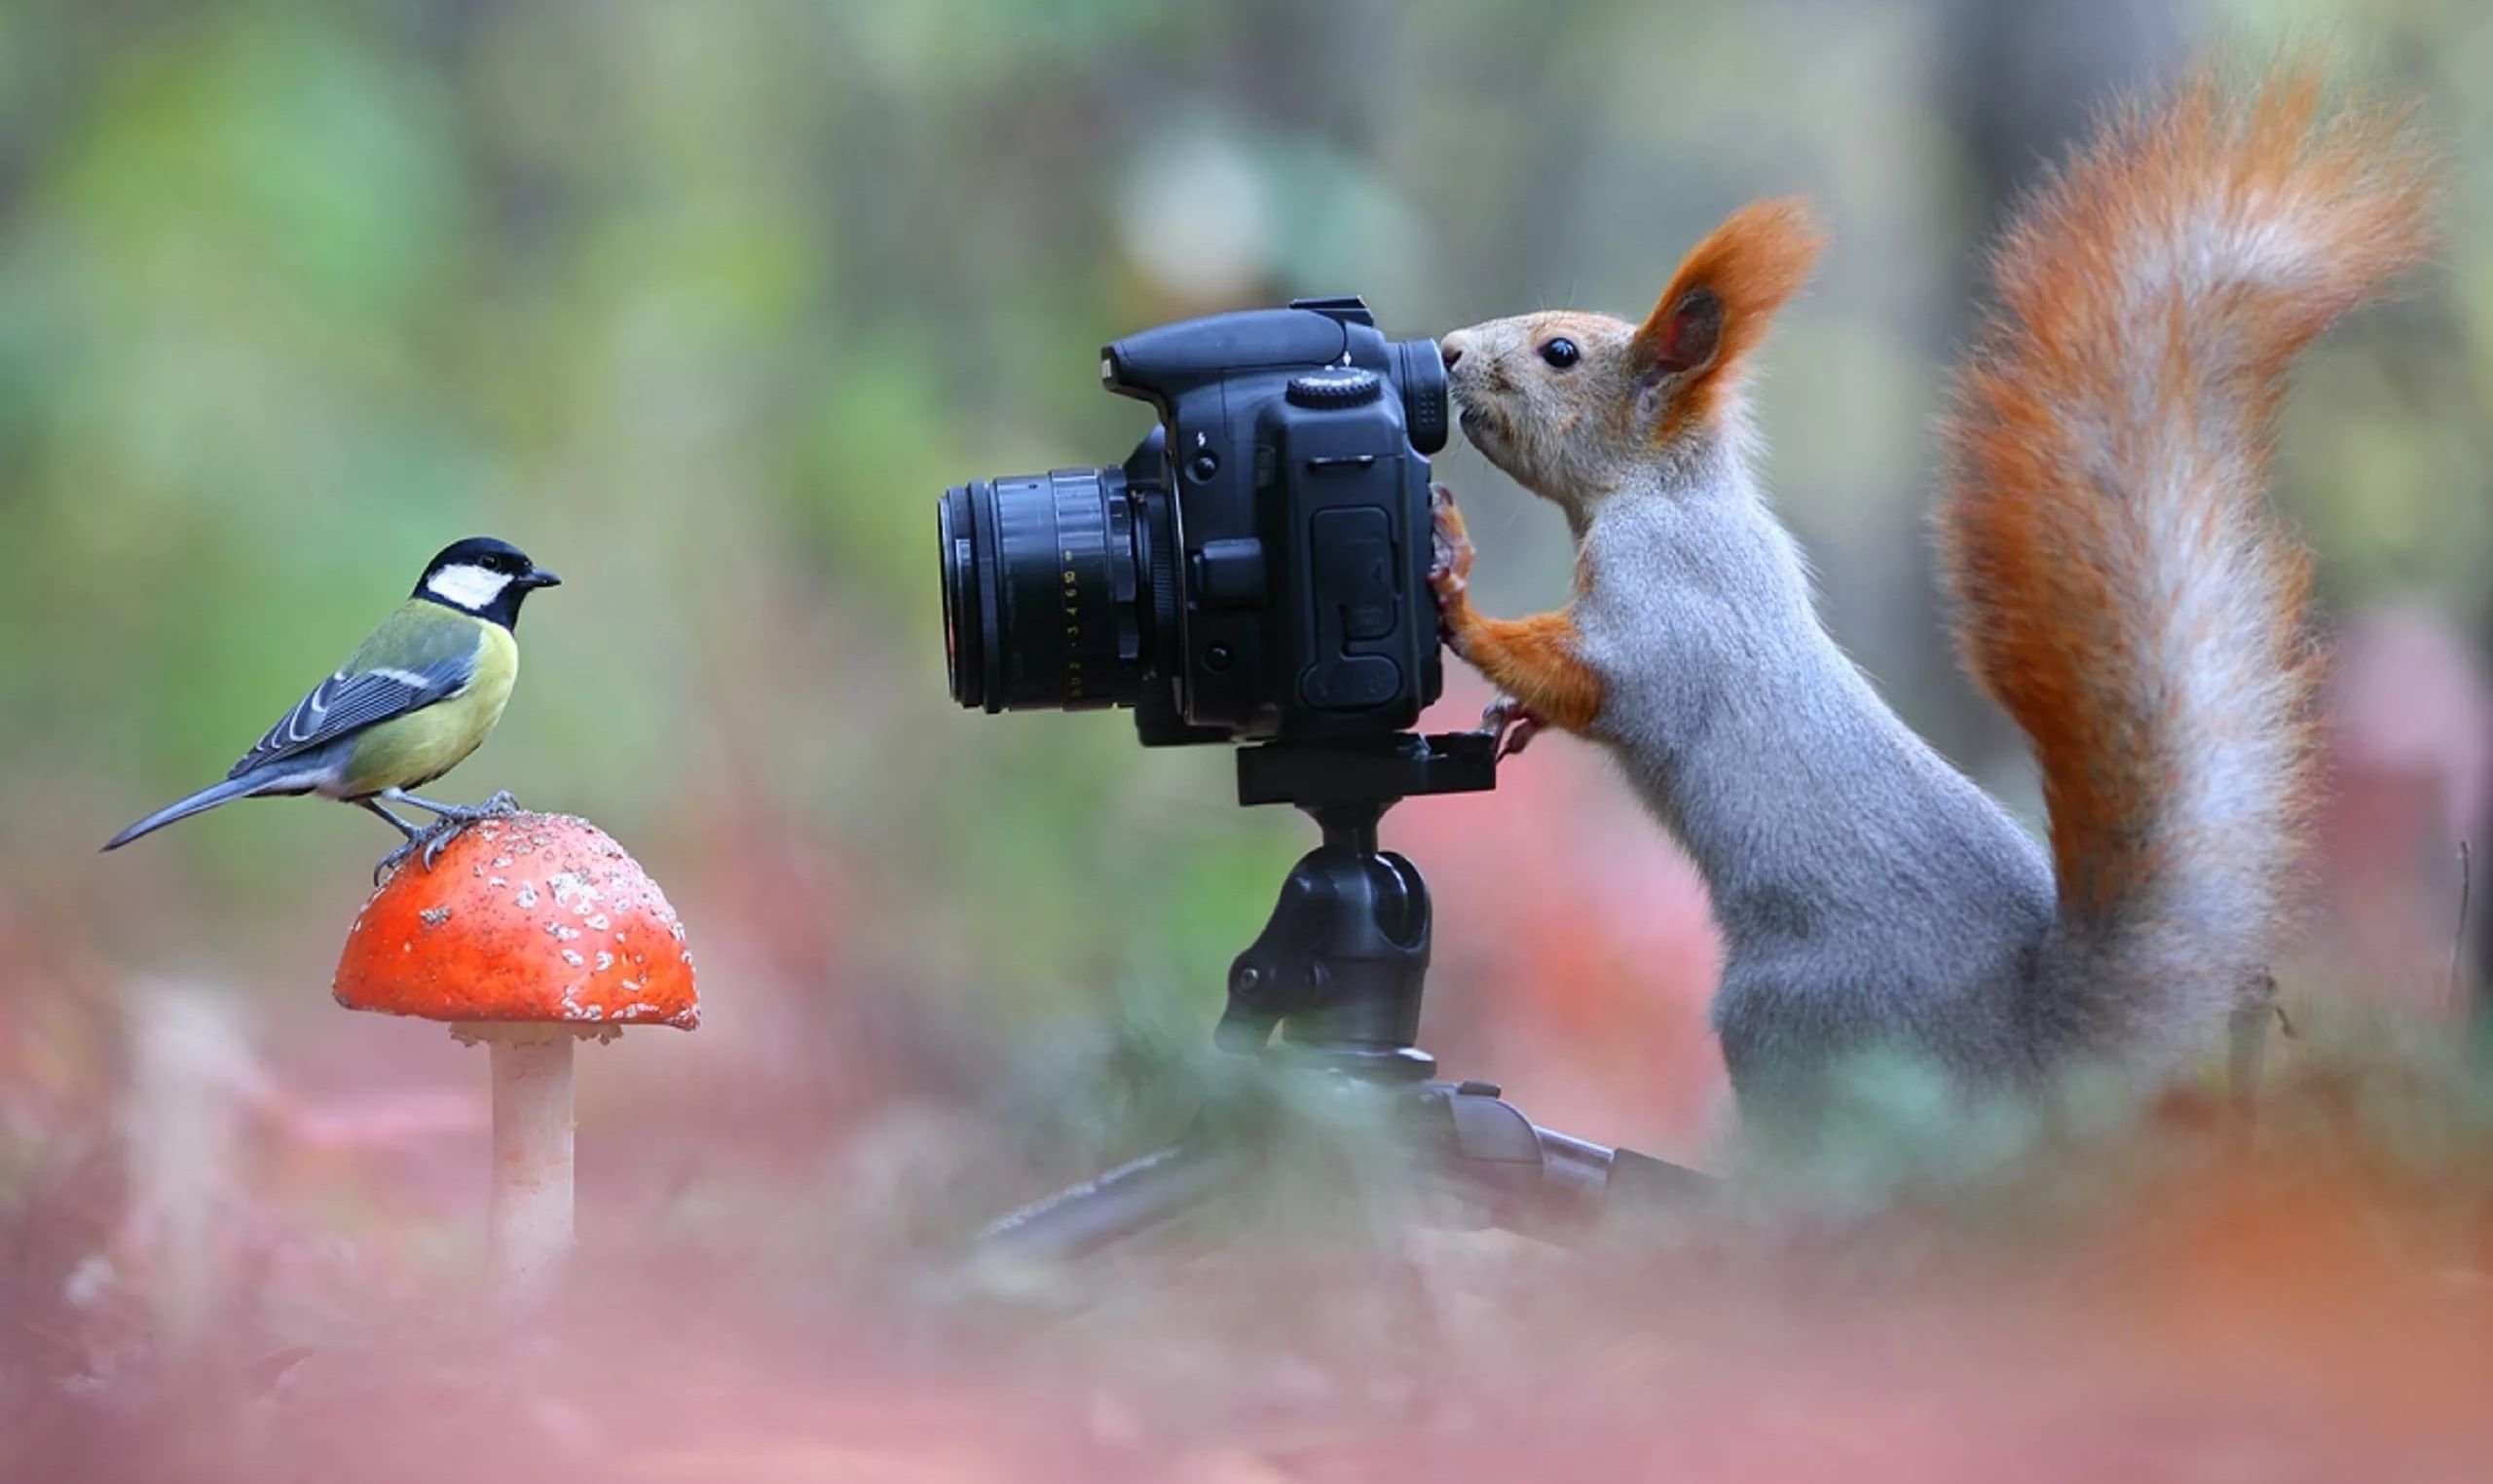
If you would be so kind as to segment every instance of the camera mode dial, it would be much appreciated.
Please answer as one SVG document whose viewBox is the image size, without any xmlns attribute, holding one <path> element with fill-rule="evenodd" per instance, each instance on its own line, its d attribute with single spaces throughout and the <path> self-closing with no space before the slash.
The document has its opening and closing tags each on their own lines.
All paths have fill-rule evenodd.
<svg viewBox="0 0 2493 1484">
<path fill-rule="evenodd" d="M 1320 409 L 1339 409 L 1358 406 L 1376 400 L 1383 392 L 1382 379 L 1367 371 L 1348 366 L 1306 373 L 1287 383 L 1285 396 L 1292 405 Z"/>
</svg>

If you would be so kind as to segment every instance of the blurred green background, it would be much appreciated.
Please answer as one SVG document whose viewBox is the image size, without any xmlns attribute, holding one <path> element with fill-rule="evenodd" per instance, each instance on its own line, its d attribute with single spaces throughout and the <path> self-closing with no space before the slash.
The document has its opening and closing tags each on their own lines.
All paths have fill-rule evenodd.
<svg viewBox="0 0 2493 1484">
<path fill-rule="evenodd" d="M 1976 298 L 1979 244 L 2014 192 L 2113 91 L 2169 73 L 2210 40 L 2255 59 L 2288 35 L 2333 40 L 2345 72 L 2420 102 L 2454 162 L 2447 270 L 2326 344 L 2292 403 L 2281 498 L 2319 541 L 2331 606 L 2418 591 L 2472 626 L 2485 597 L 2487 370 L 2493 352 L 2493 11 L 2475 0 L 2151 0 L 1437 3 L 918 0 L 914 3 L 38 3 L 0 8 L 0 993 L 95 1007 L 143 975 L 202 983 L 246 1013 L 279 1076 L 313 1088 L 418 1045 L 395 1027 L 337 1029 L 326 970 L 388 833 L 314 800 L 233 807 L 104 859 L 93 847 L 124 822 L 210 779 L 401 596 L 431 550 L 474 532 L 512 538 L 568 579 L 528 611 L 523 680 L 500 734 L 442 788 L 590 815 L 637 851 L 688 914 L 713 1006 L 697 1064 L 723 1107 L 861 1108 L 896 1087 L 964 1090 L 1012 1072 L 1060 1039 L 1191 1050 L 1307 830 L 1292 816 L 1237 811 L 1222 751 L 1141 752 L 1124 716 L 964 715 L 944 694 L 931 506 L 943 485 L 978 475 L 1122 459 L 1142 411 L 1097 390 L 1096 347 L 1159 320 L 1308 293 L 1363 292 L 1397 335 L 1559 303 L 1640 315 L 1686 244 L 1741 200 L 1797 189 L 1821 204 L 1837 245 L 1765 354 L 1772 484 L 1820 566 L 1831 621 L 1914 722 L 2012 796 L 2025 787 L 2017 738 L 1970 699 L 1937 632 L 1922 522 L 1943 377 Z M 1520 1093 L 1559 1098 L 1597 1062 L 1649 1140 L 1698 1118 L 1637 1104 L 1632 1090 L 1680 1075 L 1601 1030 L 1619 1006 L 1667 1001 L 1686 1070 L 1710 970 L 1700 899 L 1584 748 L 1551 742 L 1496 798 L 1407 807 L 1388 827 L 1440 882 L 1442 972 L 1433 1037 L 1482 1060 L 1527 1055 L 1511 1005 L 1540 1004 L 1557 1047 Z M 1441 461 L 1480 538 L 1488 605 L 1517 612 L 1564 592 L 1564 528 L 1466 449 Z M 9 1029 L 19 1072 L 59 1090 L 113 1082 L 111 1037 L 67 1013 Z M 1481 694 L 1466 680 L 1434 720 L 1464 725 Z"/>
</svg>

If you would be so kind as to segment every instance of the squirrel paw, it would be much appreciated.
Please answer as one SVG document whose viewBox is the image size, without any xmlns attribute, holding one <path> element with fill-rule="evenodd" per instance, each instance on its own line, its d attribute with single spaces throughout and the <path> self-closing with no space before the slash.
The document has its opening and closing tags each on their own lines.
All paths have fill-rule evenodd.
<svg viewBox="0 0 2493 1484">
<path fill-rule="evenodd" d="M 1546 723 L 1512 696 L 1501 695 L 1483 711 L 1480 729 L 1497 738 L 1496 757 L 1499 761 L 1520 754 L 1545 726 Z"/>
<path fill-rule="evenodd" d="M 1460 634 L 1450 620 L 1450 610 L 1464 600 L 1474 554 L 1463 518 L 1445 486 L 1432 486 L 1432 564 L 1428 579 L 1436 601 L 1445 641 L 1461 654 Z"/>
<path fill-rule="evenodd" d="M 1433 556 L 1429 581 L 1441 600 L 1465 590 L 1475 551 L 1469 538 L 1464 520 L 1445 485 L 1432 486 Z"/>
</svg>

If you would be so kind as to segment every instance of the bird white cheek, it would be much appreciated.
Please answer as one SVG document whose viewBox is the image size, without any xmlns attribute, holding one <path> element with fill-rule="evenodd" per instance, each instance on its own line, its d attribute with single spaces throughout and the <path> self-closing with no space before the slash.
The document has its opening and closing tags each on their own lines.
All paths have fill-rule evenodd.
<svg viewBox="0 0 2493 1484">
<path fill-rule="evenodd" d="M 482 609 L 495 601 L 508 584 L 509 576 L 476 565 L 459 565 L 446 568 L 427 579 L 426 586 L 429 592 L 445 601 L 465 609 Z"/>
</svg>

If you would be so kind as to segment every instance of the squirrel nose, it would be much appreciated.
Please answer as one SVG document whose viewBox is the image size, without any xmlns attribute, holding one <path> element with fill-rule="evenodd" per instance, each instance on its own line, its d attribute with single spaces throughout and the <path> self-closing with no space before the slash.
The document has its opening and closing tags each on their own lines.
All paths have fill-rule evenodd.
<svg viewBox="0 0 2493 1484">
<path fill-rule="evenodd" d="M 1464 354 L 1461 345 L 1450 337 L 1440 344 L 1440 353 L 1443 366 L 1449 372 L 1453 370 Z"/>
</svg>

